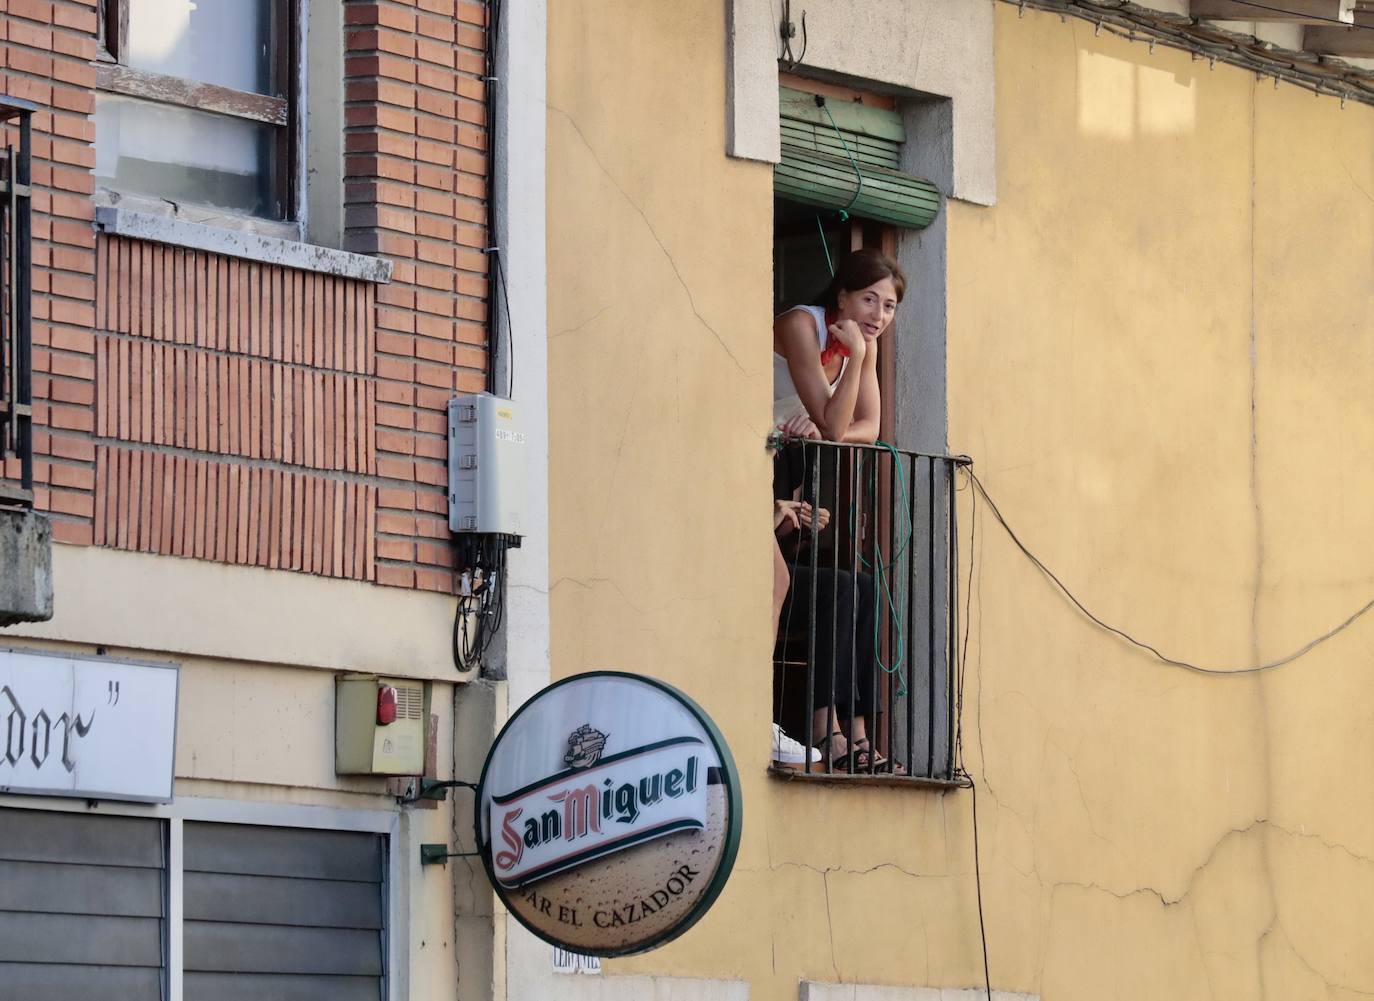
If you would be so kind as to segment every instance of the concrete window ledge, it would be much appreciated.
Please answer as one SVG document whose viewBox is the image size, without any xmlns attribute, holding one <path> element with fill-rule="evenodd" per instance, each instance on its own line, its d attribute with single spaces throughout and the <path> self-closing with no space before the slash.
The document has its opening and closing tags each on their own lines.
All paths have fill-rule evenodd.
<svg viewBox="0 0 1374 1001">
<path fill-rule="evenodd" d="M 0 575 L 0 627 L 21 623 L 50 620 L 53 614 L 52 542 L 50 521 L 46 516 L 26 509 L 0 508 L 0 568 L 4 568 Z"/>
<path fill-rule="evenodd" d="M 741 981 L 645 976 L 616 976 L 570 974 L 555 976 L 558 1001 L 749 1001 L 749 984 Z"/>
<path fill-rule="evenodd" d="M 392 262 L 374 257 L 256 233 L 191 222 L 158 214 L 110 206 L 98 206 L 95 215 L 95 225 L 98 231 L 129 238 L 168 244 L 275 265 L 377 283 L 387 283 L 391 280 Z"/>
<path fill-rule="evenodd" d="M 800 986 L 799 1001 L 982 1001 L 987 995 L 982 988 L 897 987 L 860 984 L 844 984 L 809 982 L 803 981 Z M 1038 997 L 1031 994 L 993 990 L 994 1001 L 1039 1001 Z"/>
</svg>

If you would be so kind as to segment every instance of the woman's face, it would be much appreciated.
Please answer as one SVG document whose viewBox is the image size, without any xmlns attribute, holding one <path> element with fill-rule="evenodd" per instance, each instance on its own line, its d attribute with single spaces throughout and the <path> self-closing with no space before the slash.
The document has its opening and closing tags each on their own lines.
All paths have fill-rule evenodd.
<svg viewBox="0 0 1374 1001">
<path fill-rule="evenodd" d="M 839 318 L 853 320 L 860 328 L 866 340 L 871 342 L 881 335 L 891 324 L 897 305 L 897 298 L 895 285 L 891 278 L 885 278 L 865 288 L 853 291 L 840 291 L 837 300 Z"/>
</svg>

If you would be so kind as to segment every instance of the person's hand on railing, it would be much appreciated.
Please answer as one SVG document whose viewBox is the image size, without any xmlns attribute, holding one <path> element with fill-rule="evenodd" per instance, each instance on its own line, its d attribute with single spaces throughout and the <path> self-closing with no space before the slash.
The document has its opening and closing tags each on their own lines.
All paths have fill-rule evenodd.
<svg viewBox="0 0 1374 1001">
<path fill-rule="evenodd" d="M 774 530 L 777 531 L 785 525 L 789 526 L 780 534 L 786 534 L 792 530 L 799 530 L 801 526 L 798 508 L 801 502 L 793 501 L 775 500 L 774 519 Z"/>
<path fill-rule="evenodd" d="M 807 414 L 803 413 L 793 416 L 786 421 L 778 425 L 778 429 L 785 438 L 798 438 L 820 440 L 822 435 L 817 426 Z"/>
<path fill-rule="evenodd" d="M 818 530 L 823 530 L 828 526 L 830 519 L 830 512 L 825 507 L 815 509 L 814 521 Z M 799 514 L 804 528 L 810 528 L 812 520 L 812 506 L 806 502 L 802 502 Z"/>
<path fill-rule="evenodd" d="M 809 502 L 792 500 L 775 500 L 774 529 L 784 536 L 794 530 L 810 530 L 814 521 L 817 530 L 823 530 L 829 525 L 830 513 L 826 508 L 813 509 Z"/>
</svg>

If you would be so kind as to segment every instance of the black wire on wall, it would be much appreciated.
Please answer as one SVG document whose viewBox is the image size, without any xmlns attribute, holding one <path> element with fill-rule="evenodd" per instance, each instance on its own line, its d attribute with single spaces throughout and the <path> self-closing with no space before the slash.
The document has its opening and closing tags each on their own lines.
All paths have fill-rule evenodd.
<svg viewBox="0 0 1374 1001">
<path fill-rule="evenodd" d="M 496 92 L 501 83 L 497 73 L 497 59 L 502 13 L 502 0 L 488 0 L 485 37 L 484 83 L 486 140 L 484 186 L 487 209 L 487 245 L 485 252 L 489 259 L 487 278 L 488 353 L 486 379 L 486 388 L 489 393 L 498 394 L 497 373 L 504 303 L 504 317 L 508 333 L 510 356 L 507 361 L 508 377 L 506 391 L 507 399 L 513 396 L 514 365 L 513 333 L 510 329 L 510 311 L 501 259 L 502 249 L 497 242 L 496 221 L 499 215 L 498 179 L 497 162 L 499 147 L 497 135 L 497 107 Z"/>
<path fill-rule="evenodd" d="M 1186 51 L 1195 57 L 1248 69 L 1262 79 L 1273 78 L 1276 87 L 1282 81 L 1317 94 L 1374 105 L 1374 75 L 1315 53 L 1280 49 L 1197 20 L 1146 8 L 1132 0 L 999 0 L 1023 12 L 1028 8 L 1084 20 L 1094 24 L 1096 32 L 1106 32 L 1126 40 L 1148 44 L 1152 49 L 1157 44 Z M 1270 3 L 1236 0 L 1256 8 L 1256 20 L 1264 21 L 1263 13 L 1292 13 L 1277 0 Z M 1365 26 L 1335 22 L 1350 30 L 1372 30 Z"/>
<path fill-rule="evenodd" d="M 503 624 L 506 601 L 507 573 L 507 551 L 520 546 L 520 537 L 489 533 L 457 533 L 454 537 L 460 583 L 452 630 L 452 657 L 458 670 L 477 669 Z M 498 395 L 497 376 L 502 321 L 504 316 L 510 352 L 506 365 L 509 376 L 505 397 L 513 397 L 514 357 L 509 300 L 496 232 L 500 203 L 498 187 L 497 92 L 500 82 L 497 72 L 497 53 L 501 34 L 502 0 L 487 0 L 484 46 L 484 86 L 486 138 L 484 180 L 487 238 L 484 253 L 487 258 L 487 365 L 485 387 L 490 394 Z"/>
</svg>

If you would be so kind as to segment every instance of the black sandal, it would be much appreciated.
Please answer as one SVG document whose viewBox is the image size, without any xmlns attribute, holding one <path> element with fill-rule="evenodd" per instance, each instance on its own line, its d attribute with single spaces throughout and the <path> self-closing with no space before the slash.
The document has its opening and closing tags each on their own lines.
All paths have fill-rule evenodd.
<svg viewBox="0 0 1374 1001">
<path fill-rule="evenodd" d="M 851 743 L 840 730 L 835 730 L 822 742 L 825 751 L 829 756 L 828 764 L 831 771 L 848 771 L 848 759 L 851 749 Z M 837 753 L 829 754 L 837 738 L 845 742 L 845 746 L 843 750 Z"/>
<path fill-rule="evenodd" d="M 907 772 L 906 768 L 899 762 L 893 762 L 875 750 L 867 737 L 851 742 L 855 751 L 855 766 L 857 771 L 870 772 L 870 759 L 872 772 L 905 776 Z"/>
</svg>

